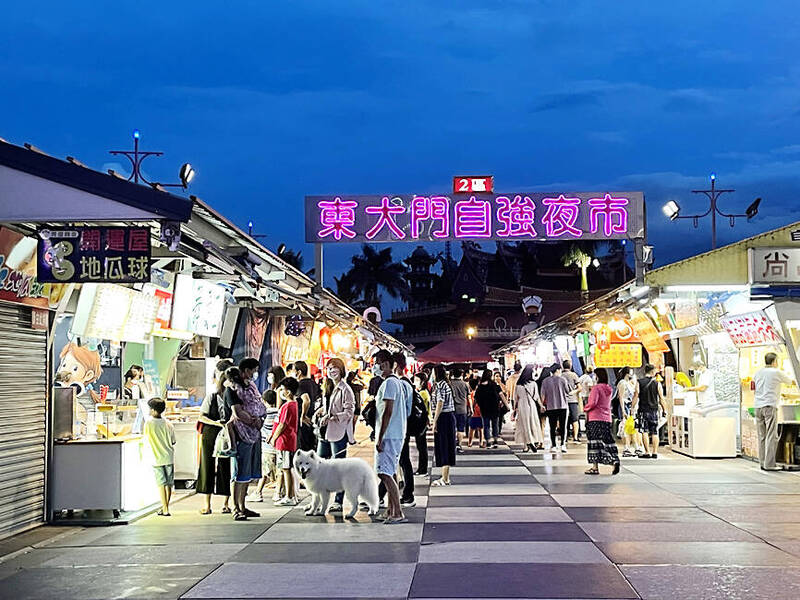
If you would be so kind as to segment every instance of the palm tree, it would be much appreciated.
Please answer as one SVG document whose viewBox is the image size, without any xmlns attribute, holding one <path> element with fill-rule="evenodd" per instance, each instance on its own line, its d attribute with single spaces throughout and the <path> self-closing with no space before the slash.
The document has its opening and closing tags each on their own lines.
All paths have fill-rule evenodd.
<svg viewBox="0 0 800 600">
<path fill-rule="evenodd" d="M 408 288 L 404 276 L 407 270 L 404 265 L 393 261 L 390 246 L 378 251 L 370 244 L 363 244 L 361 249 L 362 253 L 351 258 L 352 268 L 342 276 L 343 284 L 349 286 L 354 293 L 361 297 L 366 305 L 380 307 L 381 298 L 379 294 L 379 288 L 393 298 L 406 298 Z"/>
<path fill-rule="evenodd" d="M 354 306 L 360 302 L 360 293 L 355 290 L 349 272 L 342 274 L 339 278 L 333 277 L 336 284 L 336 294 L 341 300 L 350 305 Z"/>
<path fill-rule="evenodd" d="M 593 260 L 596 248 L 594 242 L 573 242 L 562 257 L 562 262 L 565 267 L 576 266 L 581 270 L 581 278 L 580 289 L 583 297 L 587 300 L 588 294 L 588 284 L 587 271 Z"/>
</svg>

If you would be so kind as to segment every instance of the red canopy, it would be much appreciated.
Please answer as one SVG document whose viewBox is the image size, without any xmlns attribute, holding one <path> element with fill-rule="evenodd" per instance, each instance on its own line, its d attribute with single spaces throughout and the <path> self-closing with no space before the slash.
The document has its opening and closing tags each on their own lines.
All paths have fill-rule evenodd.
<svg viewBox="0 0 800 600">
<path fill-rule="evenodd" d="M 489 353 L 492 348 L 488 343 L 476 339 L 456 338 L 445 340 L 416 356 L 417 361 L 422 362 L 459 363 L 486 362 L 492 360 Z"/>
</svg>

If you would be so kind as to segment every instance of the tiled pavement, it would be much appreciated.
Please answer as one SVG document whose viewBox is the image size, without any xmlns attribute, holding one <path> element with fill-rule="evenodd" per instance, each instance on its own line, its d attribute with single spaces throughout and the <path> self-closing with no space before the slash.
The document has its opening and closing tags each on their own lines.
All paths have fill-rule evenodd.
<svg viewBox="0 0 800 600">
<path fill-rule="evenodd" d="M 430 488 L 425 478 L 416 479 L 419 507 L 407 511 L 409 523 L 386 527 L 359 512 L 356 522 L 342 522 L 342 517 L 306 518 L 300 508 L 282 509 L 253 504 L 263 517 L 238 524 L 220 513 L 201 518 L 196 497 L 177 504 L 172 519 L 150 517 L 128 526 L 71 530 L 0 562 L 0 598 L 82 598 L 531 598 L 764 599 L 789 598 L 800 588 L 800 476 L 789 473 L 761 473 L 754 464 L 743 460 L 698 461 L 665 452 L 659 460 L 625 459 L 620 475 L 585 476 L 585 445 L 571 445 L 568 455 L 522 454 L 515 445 L 494 450 L 472 450 L 458 458 L 451 487 Z M 364 443 L 356 451 L 367 458 L 372 450 Z"/>
</svg>

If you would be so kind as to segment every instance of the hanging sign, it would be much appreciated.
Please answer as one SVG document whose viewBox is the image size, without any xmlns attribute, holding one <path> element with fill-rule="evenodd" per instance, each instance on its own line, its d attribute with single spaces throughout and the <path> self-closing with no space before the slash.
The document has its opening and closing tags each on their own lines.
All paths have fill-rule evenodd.
<svg viewBox="0 0 800 600">
<path fill-rule="evenodd" d="M 43 282 L 66 283 L 145 283 L 150 281 L 151 273 L 150 259 L 151 253 L 150 227 L 101 227 L 75 227 L 41 228 L 38 232 L 39 239 L 37 256 L 39 280 Z"/>
<path fill-rule="evenodd" d="M 634 330 L 639 337 L 645 349 L 650 353 L 657 353 L 669 351 L 669 347 L 664 340 L 649 317 L 642 310 L 635 310 L 630 319 L 630 322 Z"/>
<path fill-rule="evenodd" d="M 730 337 L 736 347 L 770 346 L 784 343 L 783 339 L 773 325 L 771 320 L 763 310 L 746 313 L 721 318 L 721 324 Z"/>
<path fill-rule="evenodd" d="M 605 368 L 617 368 L 627 366 L 637 368 L 642 366 L 642 344 L 632 343 L 630 344 L 612 344 L 605 350 L 598 348 L 595 349 L 594 362 L 596 367 Z"/>
<path fill-rule="evenodd" d="M 683 329 L 694 326 L 699 325 L 699 307 L 696 299 L 691 299 L 685 300 L 681 299 L 675 301 L 674 309 L 675 329 Z"/>
<path fill-rule="evenodd" d="M 607 325 L 609 332 L 608 340 L 610 344 L 623 344 L 636 343 L 640 342 L 640 338 L 636 333 L 630 321 L 626 319 L 614 319 Z"/>
<path fill-rule="evenodd" d="M 748 248 L 750 284 L 800 284 L 800 248 L 795 247 L 791 248 Z"/>
<path fill-rule="evenodd" d="M 493 176 L 457 176 L 453 178 L 453 194 L 474 193 L 489 193 L 493 192 Z"/>
<path fill-rule="evenodd" d="M 406 242 L 464 240 L 542 241 L 587 239 L 593 240 L 644 238 L 644 201 L 642 192 L 614 192 L 552 193 L 513 193 L 505 194 L 477 193 L 462 197 L 432 195 L 306 196 L 305 201 L 305 219 L 306 241 L 312 243 L 377 242 Z"/>
</svg>

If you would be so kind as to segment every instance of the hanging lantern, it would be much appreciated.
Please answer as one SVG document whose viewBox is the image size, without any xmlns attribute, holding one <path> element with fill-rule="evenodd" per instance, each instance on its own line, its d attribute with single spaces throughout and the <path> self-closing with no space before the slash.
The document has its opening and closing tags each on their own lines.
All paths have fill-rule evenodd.
<svg viewBox="0 0 800 600">
<path fill-rule="evenodd" d="M 303 321 L 302 315 L 292 315 L 287 317 L 284 332 L 287 336 L 296 337 L 303 334 L 305 330 L 305 324 Z"/>
<path fill-rule="evenodd" d="M 330 327 L 325 326 L 320 329 L 319 334 L 320 347 L 323 352 L 332 350 L 332 345 L 333 333 Z"/>
</svg>

